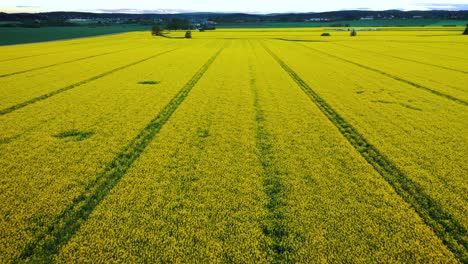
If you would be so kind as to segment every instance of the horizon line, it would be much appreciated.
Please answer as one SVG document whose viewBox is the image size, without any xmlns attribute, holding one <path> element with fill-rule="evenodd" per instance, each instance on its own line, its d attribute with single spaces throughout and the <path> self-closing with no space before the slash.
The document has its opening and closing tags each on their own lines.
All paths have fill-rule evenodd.
<svg viewBox="0 0 468 264">
<path fill-rule="evenodd" d="M 192 10 L 170 9 L 139 9 L 122 8 L 118 9 L 101 9 L 79 10 L 68 11 L 64 10 L 45 11 L 13 12 L 7 12 L 0 9 L 0 13 L 13 14 L 30 14 L 53 13 L 65 12 L 68 13 L 81 13 L 104 14 L 115 14 L 152 15 L 150 14 L 159 15 L 182 14 L 203 13 L 226 14 L 238 14 L 261 15 L 288 14 L 302 14 L 317 13 L 315 14 L 334 12 L 355 11 L 384 12 L 389 11 L 412 12 L 448 11 L 446 12 L 461 11 L 468 11 L 468 9 L 397 9 L 371 9 L 365 8 L 345 9 L 322 11 L 297 11 L 273 12 L 249 11 L 202 11 Z"/>
</svg>

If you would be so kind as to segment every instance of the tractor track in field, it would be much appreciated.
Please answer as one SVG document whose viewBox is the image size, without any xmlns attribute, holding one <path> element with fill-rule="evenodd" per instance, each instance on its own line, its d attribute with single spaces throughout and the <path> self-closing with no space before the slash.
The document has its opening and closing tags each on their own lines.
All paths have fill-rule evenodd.
<svg viewBox="0 0 468 264">
<path fill-rule="evenodd" d="M 440 204 L 434 200 L 416 183 L 407 176 L 383 154 L 378 149 L 372 145 L 350 124 L 322 98 L 290 67 L 274 53 L 263 43 L 264 48 L 289 75 L 310 99 L 333 124 L 337 127 L 340 132 L 347 140 L 361 155 L 390 185 L 401 198 L 413 207 L 416 212 L 421 218 L 434 232 L 453 254 L 463 263 L 468 263 L 468 244 L 467 231 L 461 224 L 442 208 Z"/>
<path fill-rule="evenodd" d="M 413 82 L 399 77 L 385 72 L 378 69 L 361 64 L 332 54 L 301 44 L 297 44 L 306 48 L 325 55 L 332 58 L 354 65 L 367 70 L 375 72 L 390 78 L 397 81 L 407 84 L 415 88 L 423 90 L 447 99 L 462 105 L 468 106 L 468 102 L 450 95 L 443 93 L 423 85 L 418 84 Z"/>
<path fill-rule="evenodd" d="M 397 56 L 387 54 L 379 52 L 362 49 L 357 48 L 353 47 L 343 44 L 333 43 L 332 41 L 332 44 L 344 47 L 351 49 L 358 50 L 356 51 L 368 52 L 379 55 L 380 56 L 385 56 L 397 59 L 416 63 L 428 66 L 430 66 L 446 70 L 453 71 L 461 73 L 468 74 L 468 71 L 465 71 L 451 68 L 434 64 L 419 61 Z"/>
<path fill-rule="evenodd" d="M 28 58 L 44 56 L 51 55 L 55 54 L 66 53 L 66 51 L 61 51 L 57 52 L 45 53 L 32 55 L 17 57 L 11 58 L 3 60 L 0 60 L 0 63 L 11 61 L 13 61 Z"/>
<path fill-rule="evenodd" d="M 121 151 L 92 182 L 87 185 L 84 192 L 73 200 L 72 203 L 57 216 L 50 226 L 46 227 L 43 232 L 36 234 L 32 242 L 28 244 L 20 255 L 14 262 L 31 262 L 48 263 L 52 262 L 55 255 L 59 252 L 60 248 L 70 240 L 93 211 L 116 185 L 126 173 L 132 165 L 139 157 L 182 103 L 194 87 L 207 71 L 226 46 L 224 45 L 202 66 L 171 100 L 131 142 L 125 147 Z"/>
<path fill-rule="evenodd" d="M 284 224 L 285 219 L 284 210 L 287 206 L 286 191 L 282 178 L 282 174 L 275 164 L 275 157 L 272 142 L 274 142 L 271 137 L 265 126 L 265 118 L 264 113 L 260 105 L 260 101 L 253 67 L 249 61 L 250 81 L 250 86 L 253 96 L 253 101 L 255 112 L 255 131 L 257 155 L 262 167 L 262 174 L 264 191 L 268 197 L 268 201 L 266 207 L 268 214 L 267 218 L 262 225 L 263 234 L 271 239 L 272 243 L 267 246 L 264 250 L 270 255 L 271 259 L 277 262 L 291 262 L 288 258 L 295 250 L 285 242 L 285 238 L 289 237 L 291 232 Z"/>
<path fill-rule="evenodd" d="M 78 82 L 48 93 L 17 104 L 4 109 L 0 109 L 0 116 L 3 115 L 8 114 L 15 111 L 30 105 L 49 98 L 56 95 L 61 93 L 78 87 L 91 82 L 97 80 L 114 73 L 119 71 L 141 63 L 171 52 L 177 50 L 177 48 L 175 49 L 167 50 L 151 56 L 131 63 L 111 70 L 92 77 L 88 79 Z"/>
<path fill-rule="evenodd" d="M 42 54 L 30 55 L 26 56 L 18 57 L 2 60 L 0 60 L 0 63 L 11 61 L 18 60 L 22 59 L 35 57 L 40 56 L 48 55 L 47 52 L 46 54 Z"/>
<path fill-rule="evenodd" d="M 3 60 L 0 60 L 0 63 L 11 61 L 13 61 L 28 58 L 44 56 L 52 55 L 57 54 L 65 53 L 68 51 L 60 51 L 58 52 L 54 52 L 46 53 L 31 55 L 24 56 L 11 58 Z"/>
<path fill-rule="evenodd" d="M 62 65 L 71 63 L 85 60 L 103 56 L 117 53 L 125 51 L 132 49 L 136 49 L 134 48 L 125 48 L 127 49 L 116 50 L 118 51 L 107 52 L 89 56 L 83 57 L 80 58 L 67 61 L 48 65 L 30 69 L 26 70 L 19 71 L 6 74 L 0 75 L 0 78 L 3 78 L 16 75 L 30 72 L 49 68 Z"/>
<path fill-rule="evenodd" d="M 68 50 L 61 50 L 63 51 L 50 52 L 23 56 L 0 60 L 0 63 L 10 61 L 18 60 L 28 58 L 43 56 L 51 55 L 56 54 L 61 54 L 69 52 Z M 117 45 L 102 44 L 104 45 L 92 45 L 91 49 L 92 48 L 101 48 L 103 47 L 108 48 L 111 46 L 113 47 Z M 30 44 L 35 44 L 44 43 L 42 42 L 38 42 L 34 43 L 23 43 L 27 45 Z M 85 49 L 90 47 L 87 46 L 84 46 L 79 48 Z M 143 45 L 143 46 L 134 47 L 134 49 L 142 47 L 147 45 Z M 73 45 L 77 45 L 75 44 L 70 44 L 67 46 Z M 61 40 L 57 40 L 57 42 L 59 41 Z M 88 44 L 84 44 L 82 45 L 86 45 Z M 127 48 L 130 49 L 132 48 Z"/>
</svg>

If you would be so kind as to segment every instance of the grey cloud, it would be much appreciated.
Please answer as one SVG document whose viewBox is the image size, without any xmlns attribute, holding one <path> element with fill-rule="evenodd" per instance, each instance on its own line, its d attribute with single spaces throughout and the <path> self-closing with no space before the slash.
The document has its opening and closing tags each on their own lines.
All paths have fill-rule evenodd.
<svg viewBox="0 0 468 264">
<path fill-rule="evenodd" d="M 19 5 L 21 6 L 16 6 L 16 8 L 41 8 L 41 6 L 25 6 Z"/>
</svg>

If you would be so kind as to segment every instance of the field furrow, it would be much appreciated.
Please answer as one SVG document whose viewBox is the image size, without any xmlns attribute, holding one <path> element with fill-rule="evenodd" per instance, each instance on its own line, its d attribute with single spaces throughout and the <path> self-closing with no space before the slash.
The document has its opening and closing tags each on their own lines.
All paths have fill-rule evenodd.
<svg viewBox="0 0 468 264">
<path fill-rule="evenodd" d="M 70 85 L 40 96 L 31 99 L 17 104 L 7 108 L 0 110 L 0 115 L 4 115 L 12 112 L 27 106 L 35 103 L 49 98 L 53 96 L 75 88 L 99 79 L 114 73 L 133 66 L 160 56 L 171 52 L 177 49 L 170 49 L 172 50 L 167 50 L 142 59 L 111 70 L 92 77 L 88 79 Z"/>
<path fill-rule="evenodd" d="M 33 261 L 48 262 L 52 260 L 62 246 L 68 242 L 81 225 L 89 216 L 96 207 L 114 187 L 137 159 L 188 95 L 192 89 L 202 77 L 217 57 L 222 52 L 222 48 L 206 62 L 202 67 L 186 84 L 180 91 L 138 135 L 126 146 L 122 150 L 104 169 L 92 182 L 85 187 L 85 191 L 75 198 L 71 204 L 45 229 L 45 233 L 35 234 L 36 238 L 32 243 L 28 245 L 19 258 L 23 260 Z"/>
<path fill-rule="evenodd" d="M 106 55 L 97 59 L 93 59 L 89 61 L 80 61 L 72 63 L 62 67 L 54 67 L 27 73 L 23 75 L 0 78 L 0 85 L 3 89 L 0 89 L 0 109 L 2 109 L 10 107 L 54 91 L 88 79 L 92 77 L 123 66 L 135 61 L 141 60 L 150 56 L 161 52 L 165 50 L 175 49 L 181 46 L 169 40 L 163 40 L 156 44 L 129 50 L 118 53 Z M 139 41 L 147 41 L 144 37 Z M 202 42 L 197 42 L 197 46 Z"/>
<path fill-rule="evenodd" d="M 461 224 L 448 213 L 444 210 L 442 206 L 425 193 L 421 187 L 414 182 L 395 166 L 391 161 L 372 145 L 350 124 L 342 117 L 322 98 L 292 69 L 286 64 L 275 54 L 265 47 L 268 51 L 288 74 L 293 78 L 298 85 L 311 99 L 335 126 L 339 129 L 342 134 L 370 165 L 390 184 L 401 197 L 414 208 L 419 215 L 435 232 L 439 237 L 454 253 L 462 262 L 468 260 L 468 252 L 466 247 L 468 240 L 466 236 L 467 232 Z"/>
<path fill-rule="evenodd" d="M 434 57 L 431 59 L 432 63 L 423 61 L 421 60 L 421 56 L 423 60 L 425 58 L 420 55 L 415 59 L 408 58 L 408 52 L 404 53 L 401 51 L 392 50 L 388 52 L 383 52 L 381 51 L 369 50 L 374 48 L 373 46 L 369 47 L 368 45 L 365 49 L 359 48 L 341 43 L 332 43 L 334 44 L 356 50 L 360 52 L 371 53 L 380 56 L 395 58 L 401 60 L 412 62 L 419 64 L 438 68 L 446 70 L 453 71 L 461 73 L 468 74 L 468 71 L 464 70 L 463 65 L 458 67 L 459 69 L 456 68 L 457 65 L 447 64 L 450 66 L 445 66 L 441 65 L 448 59 L 446 58 L 441 58 L 434 63 Z M 402 55 L 396 56 L 392 54 L 400 54 Z"/>
<path fill-rule="evenodd" d="M 421 47 L 405 45 L 392 45 L 392 43 L 381 45 L 371 45 L 364 43 L 360 43 L 359 38 L 355 41 L 349 42 L 350 41 L 342 42 L 350 46 L 358 46 L 359 48 L 373 50 L 386 50 L 385 54 L 424 62 L 430 64 L 434 64 L 440 67 L 446 67 L 460 71 L 459 73 L 436 69 L 432 66 L 416 65 L 409 61 L 405 62 L 397 59 L 389 58 L 384 60 L 365 52 L 357 52 L 349 47 L 331 48 L 327 51 L 334 53 L 335 55 L 345 57 L 356 62 L 359 62 L 402 77 L 416 80 L 422 84 L 436 87 L 445 85 L 454 89 L 465 88 L 462 81 L 466 79 L 466 69 L 468 65 L 467 58 L 464 57 L 468 47 L 467 45 L 461 45 L 457 48 L 457 42 L 445 45 L 437 44 L 439 53 L 427 53 L 431 50 L 423 46 Z M 445 79 L 452 79 L 453 83 L 447 83 Z M 464 39 L 456 39 L 461 42 Z M 341 44 L 340 41 L 335 44 Z"/>
<path fill-rule="evenodd" d="M 83 57 L 83 55 L 92 55 L 121 49 L 125 47 L 135 47 L 153 43 L 150 38 L 143 39 L 141 33 L 127 33 L 113 36 L 104 36 L 88 39 L 84 38 L 60 42 L 60 46 L 57 45 L 57 42 L 35 43 L 31 44 L 7 46 L 2 46 L 3 53 L 0 62 L 0 72 L 4 74 L 8 71 L 18 71 L 40 66 L 45 66 L 53 62 L 57 63 L 68 60 L 73 57 L 74 58 Z M 139 38 L 139 41 L 134 41 Z"/>
<path fill-rule="evenodd" d="M 255 128 L 256 142 L 258 157 L 262 167 L 263 185 L 268 198 L 268 202 L 265 207 L 268 211 L 268 217 L 262 227 L 265 235 L 272 239 L 268 249 L 268 254 L 276 261 L 284 261 L 289 260 L 287 256 L 293 253 L 291 247 L 285 239 L 291 231 L 288 231 L 284 223 L 285 219 L 284 211 L 287 205 L 287 197 L 285 197 L 285 188 L 283 180 L 284 175 L 276 165 L 274 160 L 275 154 L 272 148 L 272 139 L 265 125 L 265 116 L 260 106 L 258 90 L 256 83 L 255 69 L 253 67 L 252 56 L 250 56 L 249 66 L 250 78 L 250 88 L 252 89 L 253 101 L 255 112 L 256 127 Z"/>
<path fill-rule="evenodd" d="M 467 166 L 465 158 L 467 152 L 468 130 L 466 120 L 468 113 L 465 106 L 460 105 L 418 89 L 413 89 L 405 84 L 391 79 L 379 78 L 379 74 L 370 72 L 354 65 L 339 61 L 317 52 L 295 49 L 293 44 L 268 45 L 275 53 L 301 76 L 312 88 L 342 116 L 358 129 L 369 142 L 391 159 L 393 163 L 422 188 L 461 224 L 467 229 L 468 225 L 464 218 L 468 201 L 465 194 L 468 190 L 465 177 Z"/>
<path fill-rule="evenodd" d="M 437 43 L 433 46 L 431 42 L 427 42 L 423 44 L 419 43 L 415 43 L 415 44 L 405 48 L 421 54 L 421 56 L 430 55 L 434 55 L 438 56 L 442 58 L 444 57 L 451 58 L 462 61 L 466 66 L 466 60 L 468 59 L 468 55 L 462 51 L 468 48 L 466 44 L 453 41 L 444 45 Z M 404 45 L 399 45 L 399 49 L 405 49 Z"/>
<path fill-rule="evenodd" d="M 260 104 L 265 116 L 265 126 L 269 132 L 274 155 L 272 159 L 283 184 L 286 204 L 282 209 L 285 217 L 282 223 L 288 232 L 282 239 L 289 248 L 281 258 L 294 262 L 312 262 L 316 260 L 331 262 L 344 262 L 348 259 L 370 262 L 374 260 L 411 262 L 411 253 L 402 253 L 399 244 L 419 252 L 414 255 L 423 256 L 431 247 L 431 243 L 441 244 L 434 234 L 415 213 L 372 168 L 342 136 L 340 132 L 321 112 L 319 108 L 310 103 L 310 100 L 290 77 L 260 45 L 256 44 L 255 55 L 256 83 L 259 90 Z M 416 237 L 420 237 L 419 241 L 425 241 L 425 247 L 409 246 Z M 402 218 L 415 224 L 418 228 L 400 226 Z M 376 230 L 386 233 L 383 237 L 373 235 Z M 436 255 L 432 255 L 427 261 L 437 259 Z M 366 237 L 366 242 L 357 237 Z M 396 233 L 384 231 L 388 229 Z M 394 226 L 399 226 L 397 232 Z M 369 223 L 376 224 L 371 227 Z M 394 202 L 388 203 L 389 199 Z"/>
<path fill-rule="evenodd" d="M 458 26 L 396 27 L 344 27 L 264 28 L 220 28 L 202 31 L 192 30 L 189 39 L 185 30 L 165 30 L 163 38 L 145 31 L 41 43 L 0 46 L 0 231 L 0 263 L 468 263 L 468 162 L 468 70 L 468 38 L 461 35 L 461 21 Z M 3 28 L 10 33 L 27 31 L 32 35 L 11 35 L 7 42 L 103 33 L 118 30 L 143 29 L 147 26 L 103 27 L 91 28 Z M 325 23 L 310 21 L 300 25 L 329 25 Z M 289 23 L 263 23 L 284 26 Z M 354 28 L 358 36 L 349 36 Z M 359 24 L 380 22 L 355 21 Z"/>
<path fill-rule="evenodd" d="M 131 48 L 127 48 L 109 52 L 106 52 L 102 53 L 74 59 L 57 63 L 29 69 L 13 72 L 8 73 L 1 75 L 0 74 L 0 78 L 8 77 L 11 76 L 30 72 L 49 68 L 59 66 L 61 66 L 75 62 L 86 60 L 103 56 L 107 55 L 121 52 L 132 49 L 139 48 L 141 47 L 133 47 Z"/>
<path fill-rule="evenodd" d="M 248 60 L 243 54 L 247 47 L 245 41 L 236 41 L 225 50 L 195 87 L 190 95 L 138 159 L 122 180 L 96 209 L 74 238 L 66 245 L 57 258 L 57 262 L 78 262 L 90 258 L 101 261 L 196 262 L 245 262 L 268 263 L 270 259 L 263 250 L 268 245 L 260 224 L 266 213 L 266 198 L 263 192 L 262 178 L 258 176 L 260 165 L 255 154 L 255 117 L 249 83 Z M 94 245 L 82 242 L 91 240 L 99 241 Z"/>
<path fill-rule="evenodd" d="M 447 87 L 432 88 L 402 77 L 390 73 L 377 68 L 366 65 L 355 60 L 345 59 L 348 57 L 343 55 L 339 56 L 335 55 L 330 52 L 324 52 L 323 49 L 318 49 L 314 47 L 303 45 L 305 47 L 321 53 L 331 57 L 335 59 L 343 61 L 380 74 L 382 75 L 407 84 L 415 88 L 424 90 L 434 94 L 445 98 L 466 106 L 468 106 L 468 100 L 467 102 L 468 95 L 466 90 L 462 88 L 458 89 L 458 88 L 451 89 Z M 459 78 L 462 83 L 466 78 L 464 74 Z"/>
<path fill-rule="evenodd" d="M 10 176 L 1 178 L 0 201 L 4 204 L 12 205 L 2 208 L 1 214 L 6 217 L 1 219 L 0 244 L 7 254 L 2 255 L 2 262 L 18 257 L 28 244 L 34 243 L 35 235 L 47 233 L 47 228 L 55 223 L 55 219 L 78 197 L 85 191 L 87 186 L 103 173 L 106 167 L 145 127 L 170 101 L 216 51 L 220 43 L 216 41 L 207 46 L 196 46 L 197 52 L 182 50 L 170 53 L 158 60 L 151 60 L 123 70 L 114 76 L 108 76 L 85 85 L 80 89 L 61 94 L 0 118 L 1 126 L 9 129 L 2 130 L 2 134 L 19 135 L 13 140 L 0 146 L 0 174 Z M 156 80 L 155 84 L 140 84 L 140 82 Z M 173 64 L 174 60 L 187 62 L 183 65 Z M 35 149 L 34 154 L 27 150 L 31 147 Z M 24 122 L 15 122 L 18 117 Z"/>
</svg>

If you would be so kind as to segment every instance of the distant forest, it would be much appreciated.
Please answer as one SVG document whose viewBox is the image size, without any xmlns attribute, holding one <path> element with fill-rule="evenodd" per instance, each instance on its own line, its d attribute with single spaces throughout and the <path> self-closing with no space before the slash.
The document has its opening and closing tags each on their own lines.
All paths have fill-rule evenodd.
<svg viewBox="0 0 468 264">
<path fill-rule="evenodd" d="M 75 21 L 92 21 L 93 23 L 102 25 L 119 23 L 126 24 L 153 25 L 157 24 L 174 25 L 174 20 L 186 25 L 188 21 L 193 24 L 203 23 L 209 21 L 216 23 L 236 23 L 240 24 L 245 23 L 280 22 L 303 22 L 307 21 L 324 22 L 343 21 L 362 20 L 366 19 L 373 20 L 421 19 L 452 20 L 468 20 L 468 11 L 410 11 L 388 10 L 386 11 L 342 11 L 315 13 L 304 13 L 270 14 L 264 15 L 237 13 L 192 13 L 170 14 L 138 14 L 104 13 L 64 12 L 34 13 L 18 13 L 12 14 L 0 13 L 1 26 L 35 27 L 50 26 L 74 26 L 81 25 Z"/>
</svg>

